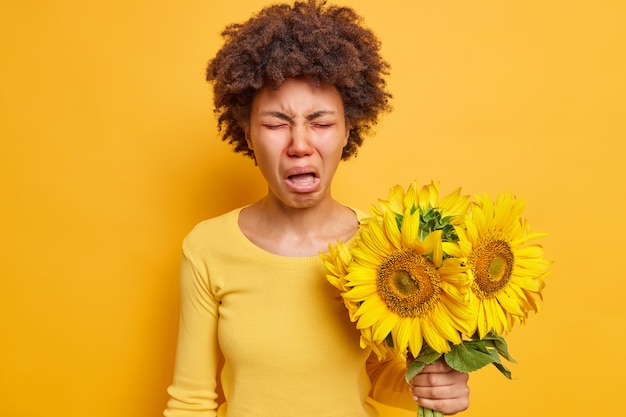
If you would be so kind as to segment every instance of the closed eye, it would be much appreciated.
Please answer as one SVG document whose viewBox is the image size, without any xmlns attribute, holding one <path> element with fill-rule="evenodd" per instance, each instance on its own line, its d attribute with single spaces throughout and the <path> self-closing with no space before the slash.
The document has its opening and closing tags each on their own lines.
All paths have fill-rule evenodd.
<svg viewBox="0 0 626 417">
<path fill-rule="evenodd" d="M 311 126 L 318 128 L 327 128 L 333 126 L 333 123 L 325 123 L 319 122 L 315 122 L 311 124 L 313 125 Z"/>
<path fill-rule="evenodd" d="M 264 127 L 268 129 L 273 130 L 279 129 L 285 126 L 288 126 L 285 124 L 263 124 Z"/>
</svg>

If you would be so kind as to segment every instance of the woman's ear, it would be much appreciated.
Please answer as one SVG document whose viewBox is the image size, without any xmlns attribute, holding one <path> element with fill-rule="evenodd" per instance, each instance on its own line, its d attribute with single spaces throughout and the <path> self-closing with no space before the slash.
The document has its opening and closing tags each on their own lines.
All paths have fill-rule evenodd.
<svg viewBox="0 0 626 417">
<path fill-rule="evenodd" d="M 351 131 L 350 127 L 348 125 L 346 128 L 346 133 L 344 141 L 344 145 L 343 147 L 347 146 Z"/>
<path fill-rule="evenodd" d="M 251 140 L 250 136 L 249 129 L 246 129 L 244 130 L 245 134 L 245 139 L 247 143 L 248 148 L 251 150 L 253 150 L 252 140 Z"/>
</svg>

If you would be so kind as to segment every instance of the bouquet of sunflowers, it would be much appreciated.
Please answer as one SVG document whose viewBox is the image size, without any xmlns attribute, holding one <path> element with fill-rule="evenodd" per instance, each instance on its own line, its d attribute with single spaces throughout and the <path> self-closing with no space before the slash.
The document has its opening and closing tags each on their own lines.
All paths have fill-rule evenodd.
<svg viewBox="0 0 626 417">
<path fill-rule="evenodd" d="M 399 185 L 391 188 L 388 198 L 371 207 L 371 217 L 364 220 L 351 247 L 338 243 L 329 247 L 329 253 L 320 255 L 328 270 L 327 278 L 332 285 L 339 289 L 351 319 L 360 331 L 362 348 L 370 347 L 381 359 L 393 353 L 414 358 L 406 373 L 407 383 L 427 365 L 443 357 L 448 365 L 461 372 L 471 372 L 493 363 L 507 378 L 512 377 L 501 358 L 513 363 L 503 335 L 512 329 L 515 322 L 524 323 L 530 311 L 538 312 L 544 281 L 551 263 L 543 258 L 542 246 L 530 242 L 546 234 L 532 233 L 522 214 L 525 203 L 508 193 L 501 193 L 495 201 L 486 196 L 472 198 L 461 194 L 460 188 L 440 199 L 439 183 L 431 183 L 420 188 L 414 181 L 405 192 Z M 443 416 L 438 412 L 420 407 L 418 416 Z"/>
</svg>

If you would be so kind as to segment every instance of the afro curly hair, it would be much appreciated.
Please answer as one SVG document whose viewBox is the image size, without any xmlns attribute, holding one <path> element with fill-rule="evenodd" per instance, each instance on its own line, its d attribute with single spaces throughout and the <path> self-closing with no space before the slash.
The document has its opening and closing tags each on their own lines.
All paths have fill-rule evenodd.
<svg viewBox="0 0 626 417">
<path fill-rule="evenodd" d="M 362 25 L 362 19 L 352 8 L 326 5 L 326 0 L 296 1 L 293 5 L 279 4 L 266 7 L 245 22 L 228 25 L 221 34 L 225 42 L 214 58 L 207 65 L 206 80 L 213 84 L 215 112 L 218 116 L 218 125 L 223 139 L 234 146 L 234 150 L 254 159 L 254 152 L 247 146 L 244 127 L 249 121 L 251 105 L 256 91 L 267 85 L 277 89 L 287 78 L 308 77 L 316 84 L 327 83 L 335 86 L 343 100 L 346 120 L 351 129 L 347 145 L 343 148 L 342 159 L 347 159 L 355 154 L 363 141 L 363 136 L 377 123 L 379 114 L 390 110 L 391 94 L 387 91 L 385 78 L 389 73 L 389 64 L 380 56 L 380 42 L 373 32 Z"/>
</svg>

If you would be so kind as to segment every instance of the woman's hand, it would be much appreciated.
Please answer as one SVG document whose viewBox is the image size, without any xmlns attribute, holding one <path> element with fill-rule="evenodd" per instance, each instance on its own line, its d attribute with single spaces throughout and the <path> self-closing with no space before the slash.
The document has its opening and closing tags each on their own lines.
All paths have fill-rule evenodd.
<svg viewBox="0 0 626 417">
<path fill-rule="evenodd" d="M 445 414 L 450 415 L 466 410 L 469 406 L 469 388 L 467 383 L 470 375 L 453 370 L 442 358 L 432 364 L 428 365 L 416 376 L 410 382 L 410 390 L 420 405 L 426 408 L 440 411 Z"/>
</svg>

